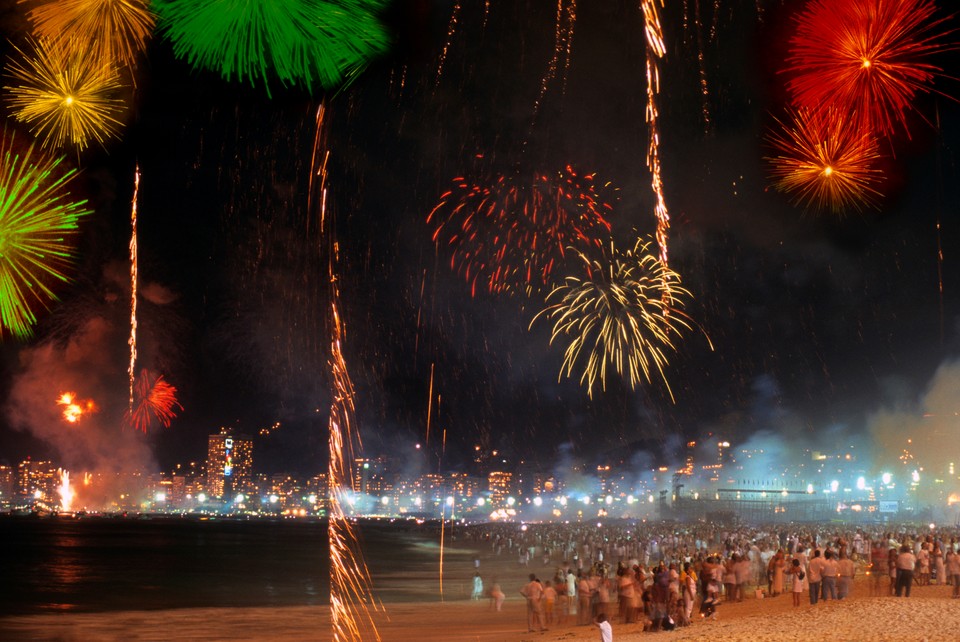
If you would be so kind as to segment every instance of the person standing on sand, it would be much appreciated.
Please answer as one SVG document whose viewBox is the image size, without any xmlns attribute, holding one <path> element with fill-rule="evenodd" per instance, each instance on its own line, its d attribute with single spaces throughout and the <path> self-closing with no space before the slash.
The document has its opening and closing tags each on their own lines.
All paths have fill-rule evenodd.
<svg viewBox="0 0 960 642">
<path fill-rule="evenodd" d="M 800 596 L 803 590 L 804 580 L 805 575 L 803 569 L 800 559 L 794 558 L 790 568 L 786 573 L 792 575 L 792 586 L 791 590 L 793 607 L 798 607 L 800 604 Z"/>
<path fill-rule="evenodd" d="M 543 595 L 543 588 L 539 581 L 534 574 L 530 574 L 528 583 L 519 592 L 526 598 L 527 608 L 527 612 L 528 632 L 541 632 L 546 630 L 543 623 L 541 599 Z"/>
<path fill-rule="evenodd" d="M 479 572 L 476 572 L 473 578 L 472 599 L 475 600 L 479 600 L 483 593 L 483 584 L 482 579 Z"/>
<path fill-rule="evenodd" d="M 813 559 L 810 560 L 808 568 L 808 580 L 809 597 L 811 605 L 817 604 L 819 597 L 823 565 L 824 561 L 822 557 L 819 548 L 813 552 Z"/>
<path fill-rule="evenodd" d="M 554 617 L 555 605 L 557 597 L 557 593 L 550 581 L 547 581 L 544 588 L 542 597 L 544 625 L 547 626 L 552 626 L 555 622 Z"/>
<path fill-rule="evenodd" d="M 852 588 L 856 569 L 854 562 L 849 557 L 846 553 L 842 553 L 838 565 L 838 599 L 842 600 L 849 596 Z"/>
<path fill-rule="evenodd" d="M 837 595 L 836 589 L 837 585 L 837 580 L 839 573 L 839 567 L 833 550 L 827 550 L 824 555 L 824 561 L 821 572 L 821 596 L 824 601 L 828 599 L 837 600 Z"/>
<path fill-rule="evenodd" d="M 579 579 L 577 587 L 578 591 L 578 600 L 577 623 L 581 625 L 587 625 L 591 620 L 592 615 L 591 611 L 592 591 L 590 583 L 586 576 L 581 573 Z"/>
<path fill-rule="evenodd" d="M 502 591 L 499 584 L 494 583 L 490 591 L 491 605 L 497 612 L 500 612 L 506 596 Z"/>
<path fill-rule="evenodd" d="M 960 553 L 954 552 L 952 547 L 947 549 L 946 560 L 946 573 L 950 580 L 953 586 L 952 593 L 952 599 L 960 598 Z"/>
<path fill-rule="evenodd" d="M 916 558 L 912 552 L 909 544 L 904 544 L 901 548 L 896 563 L 897 574 L 896 581 L 896 596 L 901 597 L 905 588 L 905 596 L 910 598 L 911 586 L 913 583 L 913 576 L 916 563 Z"/>
</svg>

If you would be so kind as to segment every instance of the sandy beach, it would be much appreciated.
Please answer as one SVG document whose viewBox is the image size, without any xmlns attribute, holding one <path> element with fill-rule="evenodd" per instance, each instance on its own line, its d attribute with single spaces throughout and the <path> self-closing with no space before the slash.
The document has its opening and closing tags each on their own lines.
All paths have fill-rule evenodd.
<svg viewBox="0 0 960 642">
<path fill-rule="evenodd" d="M 960 600 L 950 600 L 950 586 L 914 587 L 911 598 L 869 597 L 868 577 L 860 575 L 850 599 L 810 605 L 806 592 L 800 607 L 792 607 L 790 595 L 720 605 L 717 620 L 695 622 L 690 626 L 670 632 L 644 633 L 640 624 L 623 625 L 613 618 L 614 640 L 627 640 L 651 636 L 661 640 L 714 640 L 771 641 L 830 639 L 834 641 L 945 641 L 958 639 L 960 627 Z M 414 640 L 421 642 L 560 642 L 596 641 L 599 637 L 593 626 L 577 626 L 572 621 L 551 626 L 546 633 L 526 633 L 525 605 L 518 592 L 528 572 L 549 578 L 553 567 L 520 567 L 515 561 L 481 554 L 481 573 L 488 585 L 496 580 L 508 596 L 501 613 L 492 611 L 487 600 L 470 601 L 469 588 L 475 550 L 450 547 L 445 555 L 444 600 L 439 602 L 439 576 L 430 580 L 419 578 L 411 589 L 423 596 L 424 602 L 388 602 L 373 616 L 381 639 L 387 642 Z M 0 620 L 0 640 L 73 642 L 102 641 L 327 640 L 332 637 L 328 609 L 320 607 L 283 607 L 279 608 L 212 608 L 14 616 Z M 374 587 L 379 573 L 373 569 Z M 376 639 L 371 633 L 365 639 Z"/>
</svg>

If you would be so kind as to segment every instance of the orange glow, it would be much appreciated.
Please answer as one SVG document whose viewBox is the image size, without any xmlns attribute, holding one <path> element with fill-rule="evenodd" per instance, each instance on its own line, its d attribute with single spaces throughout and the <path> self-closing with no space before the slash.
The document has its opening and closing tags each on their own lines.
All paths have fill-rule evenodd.
<svg viewBox="0 0 960 642">
<path fill-rule="evenodd" d="M 75 392 L 66 392 L 61 394 L 57 400 L 57 404 L 64 407 L 62 413 L 63 418 L 70 423 L 78 423 L 85 414 L 96 412 L 98 408 L 93 400 L 78 400 Z"/>
</svg>

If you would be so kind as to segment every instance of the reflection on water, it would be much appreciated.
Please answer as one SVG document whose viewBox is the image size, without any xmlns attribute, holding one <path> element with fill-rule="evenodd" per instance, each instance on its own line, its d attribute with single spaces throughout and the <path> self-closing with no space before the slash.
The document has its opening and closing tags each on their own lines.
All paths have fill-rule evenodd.
<svg viewBox="0 0 960 642">
<path fill-rule="evenodd" d="M 4 577 L 0 584 L 0 615 L 78 611 L 97 611 L 180 608 L 191 607 L 319 605 L 328 603 L 329 588 L 327 524 L 323 522 L 272 520 L 243 521 L 178 519 L 92 518 L 73 520 L 0 516 L 0 565 Z M 437 595 L 412 594 L 411 583 L 437 577 L 436 548 L 422 545 L 432 537 L 397 525 L 364 523 L 359 530 L 363 543 L 363 555 L 373 578 L 376 597 L 383 601 L 438 599 Z"/>
</svg>

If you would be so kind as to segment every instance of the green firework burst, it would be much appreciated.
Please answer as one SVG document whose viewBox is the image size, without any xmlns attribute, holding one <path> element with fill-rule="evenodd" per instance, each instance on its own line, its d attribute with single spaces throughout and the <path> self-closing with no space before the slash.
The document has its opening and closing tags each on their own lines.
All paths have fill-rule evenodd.
<svg viewBox="0 0 960 642">
<path fill-rule="evenodd" d="M 254 85 L 263 83 L 270 95 L 269 80 L 274 77 L 285 86 L 301 86 L 311 91 L 318 86 L 333 88 L 360 71 L 372 58 L 385 50 L 389 40 L 387 31 L 377 16 L 388 0 L 154 0 L 152 6 L 158 15 L 160 32 L 172 40 L 175 54 L 195 67 L 218 72 L 227 80 L 245 80 Z"/>
<path fill-rule="evenodd" d="M 92 211 L 84 208 L 86 201 L 70 201 L 66 187 L 76 174 L 76 169 L 64 170 L 59 167 L 64 157 L 52 158 L 36 150 L 32 144 L 21 153 L 16 152 L 13 136 L 3 132 L 0 138 L 0 236 L 0 333 L 8 332 L 20 339 L 32 337 L 32 327 L 37 321 L 34 310 L 38 305 L 46 309 L 57 298 L 52 286 L 58 282 L 68 282 L 66 272 L 71 267 L 78 219 Z"/>
</svg>

